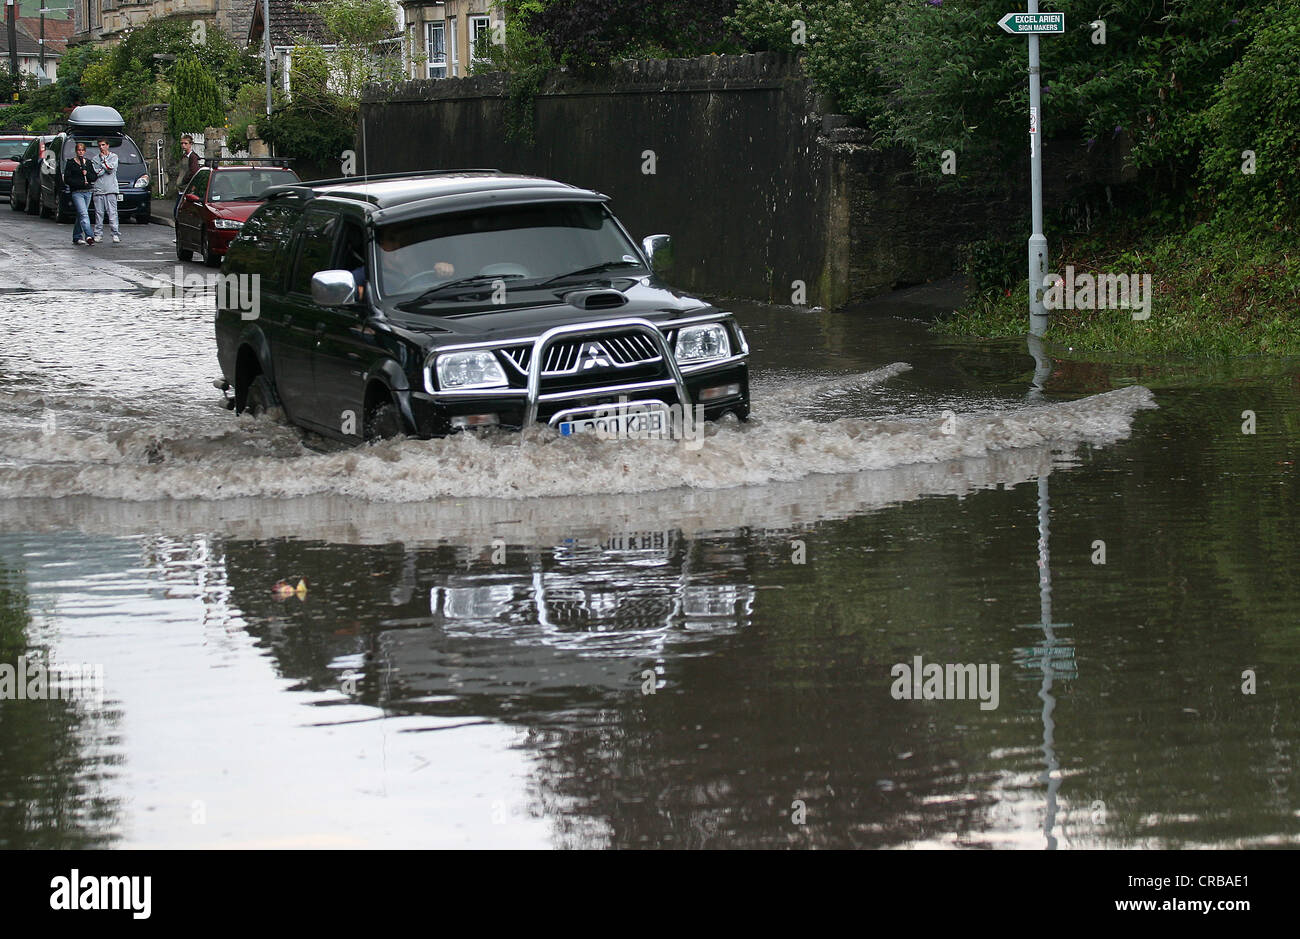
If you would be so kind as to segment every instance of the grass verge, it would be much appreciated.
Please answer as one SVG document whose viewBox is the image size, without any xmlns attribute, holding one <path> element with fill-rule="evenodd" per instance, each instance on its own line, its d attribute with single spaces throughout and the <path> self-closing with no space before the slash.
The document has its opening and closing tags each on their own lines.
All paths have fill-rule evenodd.
<svg viewBox="0 0 1300 939">
<path fill-rule="evenodd" d="M 1075 273 L 1150 274 L 1153 284 L 1149 319 L 1133 320 L 1131 310 L 1054 310 L 1047 338 L 1078 353 L 1149 357 L 1216 358 L 1253 355 L 1300 356 L 1300 245 L 1293 235 L 1261 237 L 1215 231 L 1201 225 L 1186 234 L 1144 239 L 1125 232 L 1119 236 L 1078 238 L 1064 244 L 1051 269 L 1063 273 L 1067 265 L 1074 265 Z M 985 338 L 1023 336 L 1028 328 L 1028 285 L 1022 280 L 1017 287 L 986 289 L 976 294 L 964 307 L 935 323 L 936 332 Z"/>
</svg>

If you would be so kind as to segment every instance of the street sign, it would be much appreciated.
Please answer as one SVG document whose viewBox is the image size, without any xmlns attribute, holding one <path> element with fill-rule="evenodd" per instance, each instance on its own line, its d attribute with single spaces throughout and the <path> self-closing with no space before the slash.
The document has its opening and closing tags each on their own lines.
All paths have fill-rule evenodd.
<svg viewBox="0 0 1300 939">
<path fill-rule="evenodd" d="M 997 24 L 1007 33 L 1020 35 L 1029 34 L 1063 34 L 1065 30 L 1065 13 L 1020 13 L 1007 13 Z"/>
</svg>

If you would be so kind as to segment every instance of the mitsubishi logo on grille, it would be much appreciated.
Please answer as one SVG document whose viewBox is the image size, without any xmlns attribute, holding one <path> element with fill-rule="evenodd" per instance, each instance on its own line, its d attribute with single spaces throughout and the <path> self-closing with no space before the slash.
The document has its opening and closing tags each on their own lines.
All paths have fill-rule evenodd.
<svg viewBox="0 0 1300 939">
<path fill-rule="evenodd" d="M 583 363 L 582 370 L 600 367 L 611 367 L 612 363 L 608 354 L 601 343 L 597 341 L 585 343 L 582 350 Z"/>
</svg>

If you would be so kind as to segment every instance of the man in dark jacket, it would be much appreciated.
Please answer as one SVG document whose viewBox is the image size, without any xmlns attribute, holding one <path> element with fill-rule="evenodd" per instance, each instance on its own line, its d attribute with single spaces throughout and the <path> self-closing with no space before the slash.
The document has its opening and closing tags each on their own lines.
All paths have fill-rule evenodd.
<svg viewBox="0 0 1300 939">
<path fill-rule="evenodd" d="M 181 136 L 182 160 L 181 170 L 179 178 L 178 191 L 173 215 L 174 219 L 177 217 L 180 203 L 187 186 L 200 169 L 200 161 L 198 155 L 192 150 L 193 141 L 190 135 Z"/>
<path fill-rule="evenodd" d="M 89 206 L 91 201 L 93 184 L 98 175 L 91 161 L 86 159 L 86 144 L 78 140 L 75 145 L 75 156 L 67 160 L 64 169 L 64 181 L 68 185 L 76 212 L 76 219 L 73 231 L 73 245 L 85 244 L 94 245 L 94 239 L 89 217 Z"/>
</svg>

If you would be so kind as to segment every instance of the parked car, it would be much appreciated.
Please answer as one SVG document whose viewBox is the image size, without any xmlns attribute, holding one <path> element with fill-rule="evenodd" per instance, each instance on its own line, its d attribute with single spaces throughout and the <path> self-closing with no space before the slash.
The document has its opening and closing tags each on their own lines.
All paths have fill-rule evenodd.
<svg viewBox="0 0 1300 939">
<path fill-rule="evenodd" d="M 119 219 L 146 223 L 150 220 L 151 196 L 147 166 L 136 143 L 125 133 L 125 122 L 114 108 L 84 104 L 73 110 L 68 118 L 68 130 L 55 136 L 47 145 L 40 169 L 39 213 L 43 217 L 54 217 L 61 222 L 70 221 L 75 213 L 70 192 L 62 176 L 67 160 L 73 158 L 77 141 L 86 143 L 88 159 L 97 155 L 97 139 L 104 138 L 109 141 L 110 150 L 118 155 Z"/>
<path fill-rule="evenodd" d="M 607 206 L 608 196 L 545 179 L 478 170 L 417 173 L 311 182 L 271 189 L 225 255 L 215 328 L 221 387 L 234 411 L 261 413 L 281 406 L 291 421 L 330 437 L 354 442 L 402 434 L 431 437 L 473 428 L 521 428 L 541 421 L 565 433 L 633 429 L 609 424 L 610 408 L 644 410 L 646 431 L 699 404 L 706 419 L 749 415 L 748 346 L 732 314 L 671 289 L 659 279 L 671 262 L 669 236 L 650 235 L 639 248 Z"/>
<path fill-rule="evenodd" d="M 252 213 L 262 202 L 265 191 L 272 186 L 298 183 L 300 178 L 291 169 L 266 164 L 270 161 L 248 160 L 237 164 L 218 163 L 200 169 L 185 190 L 179 205 L 176 221 L 176 253 L 179 260 L 189 261 L 197 250 L 207 265 L 218 266 L 229 245 Z"/>
<path fill-rule="evenodd" d="M 0 196 L 12 196 L 13 177 L 23 152 L 34 137 L 30 135 L 0 135 Z"/>
<path fill-rule="evenodd" d="M 39 208 L 40 176 L 47 144 L 53 139 L 53 135 L 41 135 L 30 141 L 21 155 L 12 180 L 12 189 L 10 199 L 10 207 L 15 211 L 24 211 L 31 216 L 37 214 Z"/>
</svg>

